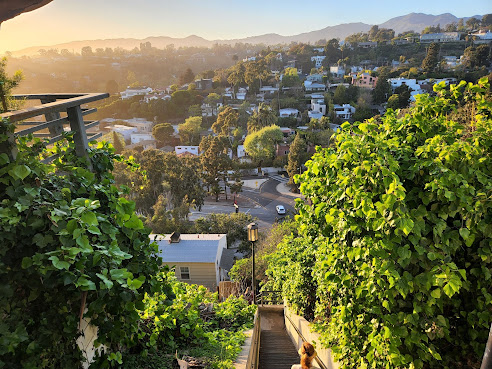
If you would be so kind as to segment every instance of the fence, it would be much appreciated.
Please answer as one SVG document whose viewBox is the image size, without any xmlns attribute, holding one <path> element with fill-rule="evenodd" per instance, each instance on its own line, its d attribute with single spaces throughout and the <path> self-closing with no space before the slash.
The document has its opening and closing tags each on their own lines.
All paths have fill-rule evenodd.
<svg viewBox="0 0 492 369">
<path fill-rule="evenodd" d="M 15 158 L 17 152 L 13 143 L 16 137 L 32 134 L 36 137 L 44 138 L 48 138 L 48 144 L 52 144 L 63 139 L 65 132 L 73 132 L 76 154 L 82 157 L 87 157 L 88 142 L 102 136 L 101 132 L 94 134 L 88 137 L 87 130 L 98 125 L 99 121 L 84 121 L 84 116 L 96 112 L 98 109 L 91 109 L 83 108 L 82 105 L 109 97 L 109 93 L 87 93 L 85 94 L 41 94 L 13 95 L 12 98 L 19 100 L 39 100 L 42 104 L 22 109 L 8 112 L 0 114 L 0 125 L 5 118 L 11 123 L 16 123 L 16 131 L 9 138 L 9 142 L 0 144 L 0 153 L 7 153 L 11 158 Z M 56 155 L 44 159 L 45 163 L 54 160 Z M 69 125 L 69 130 L 64 130 L 64 125 Z M 28 120 L 34 118 L 36 120 Z"/>
</svg>

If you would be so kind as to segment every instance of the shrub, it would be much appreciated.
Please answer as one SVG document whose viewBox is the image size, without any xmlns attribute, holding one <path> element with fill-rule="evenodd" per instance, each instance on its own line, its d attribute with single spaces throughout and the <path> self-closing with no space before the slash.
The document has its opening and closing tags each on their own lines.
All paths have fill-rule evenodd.
<svg viewBox="0 0 492 369">
<path fill-rule="evenodd" d="M 491 278 L 492 256 L 492 204 L 489 197 L 492 192 L 492 106 L 485 78 L 476 85 L 461 83 L 446 90 L 443 84 L 434 86 L 437 97 L 419 95 L 414 106 L 402 117 L 390 109 L 380 122 L 372 120 L 350 126 L 345 122 L 333 148 L 319 150 L 307 164 L 308 170 L 297 178 L 302 193 L 310 200 L 309 204 L 298 203 L 298 238 L 286 239 L 271 262 L 271 272 L 277 285 L 282 286 L 288 302 L 300 313 L 310 313 L 312 296 L 316 296 L 315 320 L 323 345 L 331 347 L 342 368 L 454 368 L 463 365 L 477 365 L 482 358 L 492 316 L 492 289 Z"/>
</svg>

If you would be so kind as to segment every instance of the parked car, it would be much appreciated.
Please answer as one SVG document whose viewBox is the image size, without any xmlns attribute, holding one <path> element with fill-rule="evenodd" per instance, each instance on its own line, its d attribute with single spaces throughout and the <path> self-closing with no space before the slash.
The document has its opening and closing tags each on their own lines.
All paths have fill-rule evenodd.
<svg viewBox="0 0 492 369">
<path fill-rule="evenodd" d="M 278 215 L 285 215 L 286 213 L 285 207 L 282 205 L 277 205 L 276 207 L 276 211 Z"/>
</svg>

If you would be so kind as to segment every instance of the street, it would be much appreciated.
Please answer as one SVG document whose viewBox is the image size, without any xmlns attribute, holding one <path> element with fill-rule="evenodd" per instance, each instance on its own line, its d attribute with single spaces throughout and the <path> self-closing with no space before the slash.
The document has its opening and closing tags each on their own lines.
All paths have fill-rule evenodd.
<svg viewBox="0 0 492 369">
<path fill-rule="evenodd" d="M 250 214 L 257 219 L 257 223 L 261 229 L 270 229 L 275 222 L 295 213 L 295 198 L 300 196 L 299 195 L 291 193 L 286 185 L 288 179 L 277 175 L 262 179 L 244 180 L 243 191 L 235 198 L 239 207 L 239 212 Z M 211 201 L 207 201 L 200 211 L 193 210 L 190 215 L 190 221 L 211 213 L 234 213 L 235 209 L 233 203 L 233 195 L 229 195 L 227 201 L 222 198 L 219 202 Z M 278 215 L 275 208 L 278 205 L 283 205 L 286 210 L 286 215 Z"/>
</svg>

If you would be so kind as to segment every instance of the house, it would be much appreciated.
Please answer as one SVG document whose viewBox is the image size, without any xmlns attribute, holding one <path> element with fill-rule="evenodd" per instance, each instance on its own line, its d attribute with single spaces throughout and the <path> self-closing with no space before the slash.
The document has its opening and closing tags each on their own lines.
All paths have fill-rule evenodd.
<svg viewBox="0 0 492 369">
<path fill-rule="evenodd" d="M 322 83 L 323 79 L 323 75 L 319 74 L 311 74 L 306 77 L 306 80 L 311 82 Z"/>
<path fill-rule="evenodd" d="M 324 52 L 324 47 L 315 47 L 314 49 L 313 47 L 313 52 L 321 53 Z"/>
<path fill-rule="evenodd" d="M 437 42 L 441 43 L 448 42 L 457 42 L 461 40 L 461 33 L 459 32 L 446 32 L 442 33 L 436 33 L 424 34 L 420 36 L 420 42 L 423 43 L 428 43 Z"/>
<path fill-rule="evenodd" d="M 343 78 L 345 74 L 345 68 L 341 66 L 335 65 L 337 66 L 330 66 L 330 72 L 334 77 L 339 78 Z"/>
<path fill-rule="evenodd" d="M 315 67 L 318 68 L 320 68 L 322 65 L 323 60 L 327 57 L 323 55 L 316 55 L 311 57 L 311 62 L 312 60 L 315 64 Z"/>
<path fill-rule="evenodd" d="M 158 99 L 165 100 L 171 100 L 171 95 L 168 94 L 164 92 L 159 92 L 161 93 L 153 94 L 148 94 L 144 96 L 144 100 L 147 104 L 148 103 L 154 100 L 160 100 Z"/>
<path fill-rule="evenodd" d="M 283 156 L 288 155 L 290 148 L 290 144 L 282 143 L 276 145 L 276 156 L 279 157 Z"/>
<path fill-rule="evenodd" d="M 237 156 L 240 162 L 242 163 L 249 162 L 247 163 L 251 162 L 251 160 L 246 151 L 244 147 L 244 145 L 238 145 L 237 150 Z"/>
<path fill-rule="evenodd" d="M 197 156 L 199 155 L 199 146 L 176 146 L 175 149 L 176 155 L 182 155 L 187 153 L 192 155 Z"/>
<path fill-rule="evenodd" d="M 446 66 L 446 68 L 450 69 L 454 69 L 458 66 L 460 65 L 462 60 L 456 56 L 443 56 L 443 61 L 445 62 Z"/>
<path fill-rule="evenodd" d="M 208 90 L 213 88 L 212 83 L 212 79 L 198 79 L 200 80 L 195 80 L 196 89 L 199 90 Z"/>
<path fill-rule="evenodd" d="M 151 133 L 132 133 L 131 136 L 130 140 L 131 144 L 137 144 L 143 141 L 155 141 L 155 140 Z"/>
<path fill-rule="evenodd" d="M 144 118 L 132 118 L 124 121 L 129 124 L 129 125 L 137 128 L 139 133 L 148 133 L 152 132 L 152 128 L 154 124 L 153 122 L 149 121 L 148 121 Z"/>
<path fill-rule="evenodd" d="M 355 108 L 353 107 L 349 104 L 345 104 L 341 105 L 335 104 L 334 107 L 334 111 L 337 117 L 341 119 L 351 119 L 353 115 L 355 112 Z"/>
<path fill-rule="evenodd" d="M 401 77 L 397 78 L 391 78 L 387 80 L 390 84 L 393 91 L 397 88 L 403 85 L 407 85 L 411 90 L 411 95 L 410 99 L 411 101 L 415 101 L 415 96 L 419 94 L 425 93 L 426 91 L 421 88 L 422 84 L 417 81 L 416 79 L 409 79 Z"/>
<path fill-rule="evenodd" d="M 131 140 L 131 135 L 136 133 L 138 132 L 137 128 L 123 125 L 115 125 L 111 126 L 108 126 L 103 128 L 103 130 L 106 130 L 110 132 L 113 131 L 122 135 L 125 141 L 128 142 Z"/>
<path fill-rule="evenodd" d="M 132 88 L 128 87 L 125 91 L 121 92 L 120 95 L 122 99 L 127 99 L 136 96 L 140 96 L 140 95 L 144 96 L 152 92 L 152 88 L 148 87 L 136 87 Z"/>
<path fill-rule="evenodd" d="M 222 103 L 218 103 L 213 105 L 207 103 L 203 103 L 201 106 L 202 112 L 202 116 L 207 117 L 217 116 L 219 108 L 222 107 L 223 104 Z"/>
<path fill-rule="evenodd" d="M 220 282 L 228 279 L 228 272 L 232 266 L 231 263 L 232 258 L 228 257 L 234 250 L 227 250 L 227 243 L 226 234 L 180 234 L 176 232 L 170 235 L 162 235 L 152 234 L 148 237 L 157 243 L 158 247 L 158 254 L 162 259 L 162 264 L 174 268 L 176 277 L 179 280 L 186 283 L 203 285 L 211 291 L 215 292 Z"/>
<path fill-rule="evenodd" d="M 326 112 L 326 106 L 325 102 L 324 97 L 323 95 L 315 95 L 314 93 L 311 97 L 311 105 L 310 107 L 312 112 L 319 113 L 320 113 L 325 116 Z"/>
<path fill-rule="evenodd" d="M 378 43 L 377 42 L 373 42 L 367 41 L 369 42 L 362 42 L 358 43 L 358 47 L 367 49 L 368 48 L 372 48 L 377 47 Z"/>
<path fill-rule="evenodd" d="M 279 127 L 285 139 L 293 135 L 295 135 L 296 131 L 295 130 L 288 127 Z"/>
<path fill-rule="evenodd" d="M 236 94 L 236 99 L 239 100 L 245 100 L 246 98 L 247 92 L 247 88 L 240 87 L 238 90 L 238 92 Z"/>
<path fill-rule="evenodd" d="M 492 42 L 492 32 L 488 31 L 486 32 L 482 30 L 480 32 L 474 33 L 470 35 L 473 36 L 475 44 L 488 43 Z"/>
<path fill-rule="evenodd" d="M 253 57 L 248 57 L 243 59 L 243 62 L 254 61 L 256 61 L 256 56 L 251 56 Z"/>
<path fill-rule="evenodd" d="M 374 89 L 376 85 L 378 78 L 376 77 L 371 76 L 370 72 L 364 71 L 366 72 L 358 73 L 357 76 L 352 76 L 352 83 L 354 86 L 371 89 Z"/>
<path fill-rule="evenodd" d="M 321 119 L 323 116 L 324 115 L 320 112 L 312 111 L 308 111 L 308 115 L 309 119 Z"/>
<path fill-rule="evenodd" d="M 125 149 L 129 150 L 133 149 L 137 147 L 143 147 L 143 150 L 154 149 L 156 149 L 156 142 L 153 138 L 152 140 L 143 140 L 136 143 L 125 146 Z"/>
<path fill-rule="evenodd" d="M 280 118 L 293 117 L 297 118 L 299 115 L 300 114 L 298 109 L 290 108 L 286 108 L 282 109 L 279 109 L 279 116 Z"/>
<path fill-rule="evenodd" d="M 326 90 L 326 86 L 327 85 L 309 81 L 305 80 L 307 81 L 304 81 L 304 87 L 307 92 L 325 91 Z"/>
</svg>

